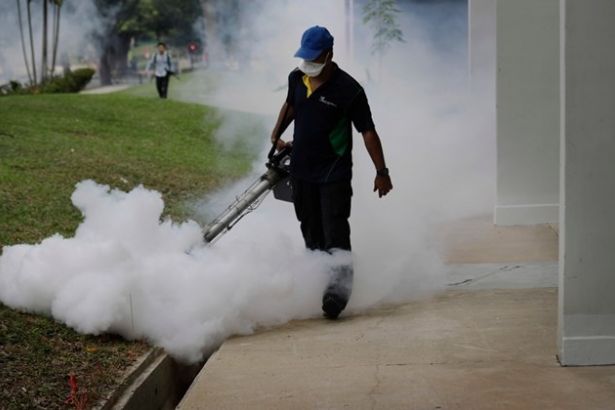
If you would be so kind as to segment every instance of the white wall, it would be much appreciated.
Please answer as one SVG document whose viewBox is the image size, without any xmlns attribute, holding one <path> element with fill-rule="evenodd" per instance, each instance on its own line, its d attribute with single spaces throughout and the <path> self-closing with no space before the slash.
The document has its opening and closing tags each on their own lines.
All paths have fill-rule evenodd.
<svg viewBox="0 0 615 410">
<path fill-rule="evenodd" d="M 562 155 L 560 243 L 560 279 L 559 356 L 563 365 L 615 364 L 615 48 L 613 44 L 615 37 L 615 0 L 562 0 L 562 78 L 561 133 Z"/>
<path fill-rule="evenodd" d="M 507 225 L 558 222 L 559 185 L 559 0 L 497 0 L 497 70 L 496 89 L 497 111 L 497 200 L 495 212 L 495 224 Z"/>
</svg>

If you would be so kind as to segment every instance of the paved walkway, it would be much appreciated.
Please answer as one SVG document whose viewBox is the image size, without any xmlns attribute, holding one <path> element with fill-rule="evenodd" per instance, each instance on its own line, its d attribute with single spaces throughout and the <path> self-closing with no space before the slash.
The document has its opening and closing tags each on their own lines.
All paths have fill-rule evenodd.
<svg viewBox="0 0 615 410">
<path fill-rule="evenodd" d="M 512 228 L 494 228 L 484 217 L 444 226 L 441 233 L 448 243 L 448 259 L 451 264 L 450 290 L 432 298 L 331 322 L 324 320 L 297 321 L 280 328 L 250 336 L 229 339 L 204 367 L 178 408 L 182 410 L 203 409 L 526 409 L 615 409 L 615 367 L 562 368 L 556 360 L 557 278 L 556 250 L 557 234 L 552 227 Z M 473 240 L 457 241 L 464 233 Z"/>
<path fill-rule="evenodd" d="M 124 84 L 122 85 L 117 85 L 103 86 L 95 88 L 85 90 L 80 92 L 80 94 L 104 94 L 111 93 L 124 90 L 131 87 L 131 85 Z"/>
</svg>

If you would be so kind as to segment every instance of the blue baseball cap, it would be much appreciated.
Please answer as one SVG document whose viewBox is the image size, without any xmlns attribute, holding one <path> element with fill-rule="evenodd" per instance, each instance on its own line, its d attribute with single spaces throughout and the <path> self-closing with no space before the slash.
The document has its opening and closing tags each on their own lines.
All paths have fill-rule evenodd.
<svg viewBox="0 0 615 410">
<path fill-rule="evenodd" d="M 322 52 L 333 47 L 334 39 L 330 32 L 325 27 L 317 26 L 312 26 L 303 33 L 301 40 L 301 46 L 293 56 L 309 61 L 316 59 Z"/>
</svg>

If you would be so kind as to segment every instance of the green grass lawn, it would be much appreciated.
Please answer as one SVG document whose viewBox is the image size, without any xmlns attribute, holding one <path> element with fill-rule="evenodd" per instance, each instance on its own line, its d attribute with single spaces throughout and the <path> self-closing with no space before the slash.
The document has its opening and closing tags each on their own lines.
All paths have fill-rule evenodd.
<svg viewBox="0 0 615 410">
<path fill-rule="evenodd" d="M 241 120 L 250 130 L 251 141 L 239 140 L 232 147 L 223 149 L 213 136 L 220 123 L 219 114 L 211 108 L 199 105 L 124 94 L 101 95 L 49 95 L 0 97 L 0 247 L 20 243 L 35 243 L 56 232 L 71 236 L 82 218 L 71 203 L 70 197 L 77 182 L 89 178 L 127 191 L 139 184 L 161 191 L 166 203 L 165 214 L 178 221 L 191 216 L 187 202 L 201 197 L 208 191 L 247 172 L 256 152 L 254 139 L 267 140 L 257 117 L 246 115 Z M 48 318 L 17 312 L 0 305 L 0 408 L 67 408 L 64 402 L 69 392 L 67 378 L 70 373 L 75 373 L 82 389 L 88 389 L 90 405 L 106 390 L 110 388 L 128 364 L 147 349 L 143 344 L 125 342 L 112 336 L 96 337 L 82 336 Z"/>
<path fill-rule="evenodd" d="M 219 116 L 213 109 L 199 105 L 117 94 L 101 95 L 49 95 L 0 98 L 0 245 L 38 241 L 55 232 L 70 234 L 80 221 L 80 215 L 70 202 L 70 196 L 77 182 L 88 178 L 126 190 L 140 184 L 162 191 L 169 215 L 178 218 L 187 217 L 184 201 L 202 196 L 205 192 L 245 173 L 254 157 L 254 146 L 250 141 L 237 143 L 230 149 L 222 149 L 212 136 L 219 124 Z M 257 118 L 253 115 L 252 143 L 255 135 L 264 135 Z"/>
</svg>

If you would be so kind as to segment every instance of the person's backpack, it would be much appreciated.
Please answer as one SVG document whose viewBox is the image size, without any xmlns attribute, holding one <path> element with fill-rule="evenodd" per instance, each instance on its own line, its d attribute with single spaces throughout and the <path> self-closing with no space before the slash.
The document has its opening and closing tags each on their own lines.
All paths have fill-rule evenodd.
<svg viewBox="0 0 615 410">
<path fill-rule="evenodd" d="M 173 75 L 176 73 L 172 70 L 172 66 L 170 57 L 168 53 L 167 54 L 167 64 L 168 68 L 167 71 L 168 75 Z"/>
</svg>

